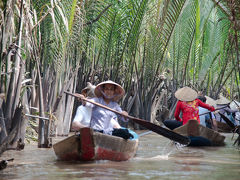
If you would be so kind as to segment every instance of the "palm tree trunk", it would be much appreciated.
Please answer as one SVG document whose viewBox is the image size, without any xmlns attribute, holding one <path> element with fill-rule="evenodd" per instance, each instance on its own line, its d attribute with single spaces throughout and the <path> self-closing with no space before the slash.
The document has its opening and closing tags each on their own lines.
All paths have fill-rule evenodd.
<svg viewBox="0 0 240 180">
<path fill-rule="evenodd" d="M 45 128 L 46 124 L 46 123 L 43 119 L 39 118 L 39 123 L 38 140 L 38 147 L 43 148 L 41 147 L 45 148 L 43 147 L 48 147 L 48 141 L 47 143 L 48 134 L 45 133 L 47 133 Z M 37 59 L 36 61 L 37 65 L 37 70 L 39 86 L 39 109 L 40 117 L 45 117 L 44 111 L 43 98 L 42 82 L 40 70 L 40 66 L 38 58 Z"/>
</svg>

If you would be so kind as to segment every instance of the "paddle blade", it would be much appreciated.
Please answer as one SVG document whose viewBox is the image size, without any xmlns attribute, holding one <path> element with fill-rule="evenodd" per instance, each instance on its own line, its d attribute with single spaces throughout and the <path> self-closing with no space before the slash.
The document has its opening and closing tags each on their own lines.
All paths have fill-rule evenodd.
<svg viewBox="0 0 240 180">
<path fill-rule="evenodd" d="M 224 114 L 220 113 L 219 113 L 222 119 L 233 129 L 235 129 L 235 125 L 231 122 L 233 121 L 230 121 Z"/>
<path fill-rule="evenodd" d="M 154 132 L 163 136 L 179 143 L 184 145 L 188 145 L 190 143 L 190 139 L 188 137 L 180 135 L 181 134 L 175 133 L 175 132 L 162 127 L 155 124 L 151 123 L 147 121 L 136 118 L 131 118 L 133 121 L 146 128 Z"/>
</svg>

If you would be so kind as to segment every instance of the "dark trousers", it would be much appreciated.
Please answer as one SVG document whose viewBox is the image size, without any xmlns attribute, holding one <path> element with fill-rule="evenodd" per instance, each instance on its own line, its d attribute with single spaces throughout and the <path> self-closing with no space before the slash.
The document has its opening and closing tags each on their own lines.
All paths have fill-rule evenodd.
<svg viewBox="0 0 240 180">
<path fill-rule="evenodd" d="M 128 130 L 129 129 L 122 129 L 124 128 L 116 129 L 114 128 L 112 132 L 112 135 L 115 136 L 121 137 L 125 139 L 130 139 L 134 137 Z M 94 129 L 94 131 L 98 132 L 103 133 L 103 130 L 98 130 Z"/>
<path fill-rule="evenodd" d="M 168 128 L 172 130 L 183 125 L 183 123 L 179 121 L 173 120 L 166 120 L 162 122 L 164 123 L 164 125 Z"/>
<path fill-rule="evenodd" d="M 189 145 L 187 146 L 211 146 L 212 145 L 211 141 L 206 138 L 199 136 L 194 136 L 196 137 L 190 136 L 189 135 L 190 140 L 191 140 Z"/>
<path fill-rule="evenodd" d="M 116 136 L 121 137 L 125 139 L 129 139 L 135 137 L 130 133 L 129 133 L 128 129 L 123 129 L 119 128 L 121 129 L 114 129 L 112 133 L 113 136 Z"/>
</svg>

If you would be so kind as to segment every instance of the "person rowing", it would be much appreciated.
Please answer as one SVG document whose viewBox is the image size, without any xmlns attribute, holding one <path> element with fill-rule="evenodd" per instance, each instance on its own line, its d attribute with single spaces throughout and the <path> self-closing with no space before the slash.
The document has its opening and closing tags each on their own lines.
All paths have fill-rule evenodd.
<svg viewBox="0 0 240 180">
<path fill-rule="evenodd" d="M 101 104 L 119 112 L 123 115 L 122 116 L 111 111 L 110 111 L 91 103 L 83 101 L 84 106 L 92 108 L 92 114 L 90 122 L 90 127 L 94 129 L 95 131 L 102 132 L 102 133 L 121 137 L 125 139 L 128 139 L 133 137 L 134 136 L 130 133 L 129 133 L 128 129 L 119 128 L 115 128 L 111 122 L 112 121 L 117 123 L 118 119 L 126 122 L 129 120 L 125 117 L 129 114 L 125 111 L 123 111 L 117 102 L 122 98 L 125 93 L 124 89 L 118 84 L 110 80 L 99 83 L 94 90 L 96 97 L 89 99 L 92 101 Z M 85 96 L 81 94 L 79 97 L 80 99 L 84 99 Z"/>
<path fill-rule="evenodd" d="M 199 107 L 205 108 L 212 112 L 216 110 L 214 107 L 207 104 L 206 104 L 197 98 L 198 96 L 197 92 L 191 88 L 186 86 L 177 90 L 175 93 L 175 96 L 178 100 L 176 107 L 175 114 L 174 114 L 177 121 L 180 122 L 184 125 L 188 123 L 187 134 L 187 135 L 190 139 L 191 140 L 189 145 L 187 146 L 211 146 L 212 142 L 207 138 L 199 135 L 199 126 L 200 122 L 199 113 Z M 180 118 L 180 111 L 182 114 L 182 118 Z"/>
<path fill-rule="evenodd" d="M 186 87 L 181 88 L 179 89 L 175 92 L 175 96 L 178 100 L 176 107 L 175 113 L 174 115 L 176 120 L 168 120 L 164 121 L 164 125 L 169 128 L 172 129 L 174 129 L 181 126 L 182 125 L 186 124 L 189 120 L 195 120 L 199 123 L 200 123 L 199 112 L 199 106 L 207 109 L 212 112 L 212 111 L 216 111 L 214 107 L 204 103 L 198 99 L 197 100 L 198 95 L 196 91 L 191 88 L 186 86 Z M 180 113 L 182 113 L 182 117 L 180 117 Z"/>
<path fill-rule="evenodd" d="M 217 107 L 217 108 L 221 108 L 221 109 L 217 111 L 216 115 L 216 119 L 218 122 L 222 122 L 225 123 L 225 122 L 222 118 L 219 113 L 223 114 L 224 115 L 235 125 L 237 125 L 237 123 L 234 118 L 233 115 L 235 113 L 239 112 L 240 108 L 240 106 L 236 107 L 238 108 L 232 109 L 231 110 L 230 105 L 231 101 L 224 97 L 220 95 L 220 98 L 216 101 Z"/>
<path fill-rule="evenodd" d="M 91 126 L 90 125 L 90 122 L 92 113 L 92 109 L 93 108 L 82 105 L 78 106 L 78 107 L 71 126 L 73 131 L 78 131 L 82 128 Z M 84 97 L 91 99 L 91 98 L 96 97 L 94 91 L 96 87 L 89 82 L 88 82 L 86 87 L 83 90 L 82 88 L 81 94 L 85 96 Z M 115 128 L 121 128 L 121 127 L 118 122 L 113 119 L 111 119 L 110 124 Z"/>
</svg>

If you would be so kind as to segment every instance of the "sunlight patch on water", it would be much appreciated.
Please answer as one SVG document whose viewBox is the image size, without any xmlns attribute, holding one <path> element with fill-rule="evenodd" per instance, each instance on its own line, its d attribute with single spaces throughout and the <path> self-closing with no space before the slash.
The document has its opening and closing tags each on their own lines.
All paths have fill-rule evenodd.
<svg viewBox="0 0 240 180">
<path fill-rule="evenodd" d="M 168 160 L 169 158 L 170 152 L 169 154 L 157 155 L 150 157 L 135 157 L 134 160 L 137 161 L 135 160 L 140 161 L 146 161 L 150 160 L 153 161 L 164 160 Z"/>
<path fill-rule="evenodd" d="M 136 171 L 138 172 L 134 171 L 136 172 L 131 172 L 128 174 L 136 179 L 137 176 L 140 179 L 144 178 L 145 179 L 161 179 L 161 177 L 165 178 L 171 176 L 171 177 L 173 180 L 175 176 L 176 178 L 174 179 L 179 179 L 180 175 L 182 177 L 186 177 L 190 175 L 199 175 L 199 172 L 187 172 L 171 171 L 163 171 L 151 170 L 146 171 L 148 172 L 143 171 L 145 172 Z"/>
<path fill-rule="evenodd" d="M 229 161 L 224 160 L 212 159 L 205 159 L 194 157 L 184 157 L 184 160 L 183 157 L 174 157 L 175 162 L 176 161 L 183 162 L 194 162 L 203 163 L 222 164 L 228 164 L 235 165 L 239 165 L 239 162 L 236 161 L 236 162 L 228 160 Z"/>
<path fill-rule="evenodd" d="M 158 155 L 154 157 L 148 159 L 151 160 L 160 160 L 160 159 L 164 160 L 168 160 L 169 159 L 169 155 L 168 154 L 166 155 Z"/>
</svg>

